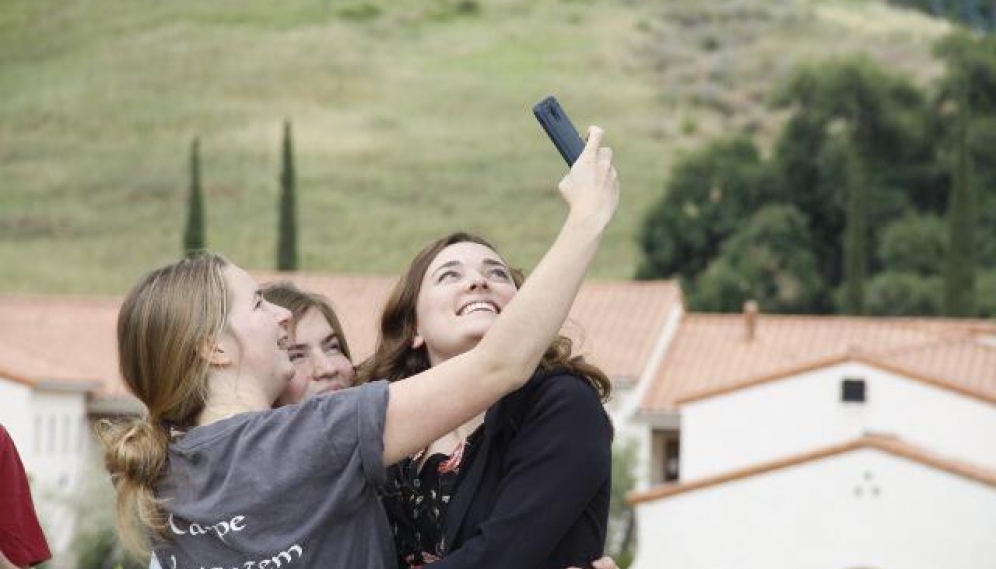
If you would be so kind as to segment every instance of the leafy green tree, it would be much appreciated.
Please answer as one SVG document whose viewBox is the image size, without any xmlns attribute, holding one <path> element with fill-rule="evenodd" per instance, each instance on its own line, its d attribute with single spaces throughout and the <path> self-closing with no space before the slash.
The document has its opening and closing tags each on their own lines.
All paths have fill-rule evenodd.
<svg viewBox="0 0 996 569">
<path fill-rule="evenodd" d="M 885 227 L 878 249 L 878 257 L 885 269 L 889 271 L 921 276 L 936 276 L 942 274 L 946 249 L 946 226 L 942 218 L 933 214 L 911 214 Z"/>
<path fill-rule="evenodd" d="M 865 57 L 848 57 L 801 68 L 779 92 L 775 103 L 789 110 L 789 117 L 776 142 L 771 161 L 764 162 L 751 142 L 740 138 L 715 143 L 679 161 L 662 197 L 646 215 L 639 239 L 644 255 L 638 277 L 681 277 L 694 309 L 738 311 L 746 299 L 757 299 L 768 311 L 846 312 L 884 314 L 959 314 L 984 313 L 981 285 L 972 280 L 976 269 L 996 269 L 996 132 L 996 37 L 956 34 L 940 42 L 936 50 L 948 68 L 928 98 L 906 78 L 885 72 Z M 790 214 L 765 217 L 758 210 L 772 204 L 788 205 L 803 221 L 794 223 Z M 781 240 L 795 226 L 796 241 Z M 813 276 L 801 271 L 809 262 Z"/>
<path fill-rule="evenodd" d="M 935 54 L 945 62 L 946 72 L 938 81 L 938 97 L 940 101 L 965 101 L 974 116 L 996 116 L 996 37 L 989 35 L 978 35 L 961 32 L 949 35 L 941 39 L 935 47 Z"/>
<path fill-rule="evenodd" d="M 873 277 L 868 284 L 866 295 L 866 312 L 871 315 L 886 316 L 936 316 L 941 314 L 943 291 L 943 278 L 937 275 L 927 276 L 889 271 L 883 271 Z"/>
<path fill-rule="evenodd" d="M 944 304 L 945 314 L 952 316 L 968 316 L 973 313 L 974 297 L 975 248 L 974 237 L 975 218 L 969 160 L 968 143 L 968 128 L 967 107 L 959 110 L 961 126 L 954 172 L 952 174 L 952 186 L 948 208 L 948 247 L 946 259 Z"/>
<path fill-rule="evenodd" d="M 936 214 L 912 214 L 892 223 L 884 230 L 877 254 L 884 269 L 870 280 L 866 289 L 866 310 L 870 315 L 896 316 L 903 315 L 934 316 L 942 314 L 943 280 L 941 276 L 945 262 L 947 229 L 944 221 Z"/>
<path fill-rule="evenodd" d="M 774 157 L 775 166 L 786 196 L 805 216 L 812 233 L 819 274 L 828 285 L 837 286 L 843 279 L 843 235 L 846 222 L 847 194 L 846 185 L 839 183 L 839 173 L 822 166 L 814 157 L 826 155 L 824 149 L 831 137 L 844 135 L 863 165 L 865 196 L 864 200 L 869 243 L 877 243 L 879 229 L 913 207 L 943 208 L 937 201 L 939 177 L 932 169 L 933 156 L 928 137 L 929 123 L 925 98 L 907 78 L 887 73 L 863 56 L 826 61 L 800 69 L 774 99 L 778 105 L 791 110 L 790 117 L 776 143 Z"/>
<path fill-rule="evenodd" d="M 963 142 L 968 145 L 972 191 L 979 200 L 977 211 L 981 213 L 990 212 L 985 201 L 996 198 L 996 160 L 992 151 L 996 146 L 996 37 L 989 35 L 976 35 L 957 33 L 946 37 L 936 45 L 936 53 L 946 64 L 946 74 L 938 80 L 935 108 L 939 111 L 933 116 L 940 128 L 934 138 L 941 139 L 948 150 L 942 157 L 941 166 L 949 174 L 956 170 L 960 147 Z M 964 141 L 958 111 L 960 107 L 968 108 L 968 135 Z"/>
<path fill-rule="evenodd" d="M 976 282 L 976 314 L 981 317 L 990 318 L 996 317 L 996 270 L 988 270 L 980 273 Z"/>
<path fill-rule="evenodd" d="M 637 274 L 638 278 L 657 278 L 678 275 L 691 279 L 696 277 L 718 253 L 722 244 L 752 212 L 768 203 L 779 201 L 779 189 L 767 164 L 763 162 L 754 143 L 744 137 L 713 143 L 678 162 L 674 168 L 664 194 L 646 215 L 640 232 L 640 243 L 644 256 Z"/>
<path fill-rule="evenodd" d="M 829 137 L 824 144 L 818 159 L 820 182 L 836 185 L 838 190 L 843 193 L 846 201 L 843 237 L 843 291 L 841 311 L 850 314 L 861 314 L 864 309 L 864 285 L 868 270 L 868 234 L 865 205 L 866 201 L 865 173 L 862 161 L 856 154 L 846 131 L 847 123 L 841 122 L 834 125 L 839 132 Z"/>
<path fill-rule="evenodd" d="M 190 187 L 188 198 L 187 214 L 183 246 L 184 252 L 198 251 L 205 249 L 205 231 L 204 208 L 201 186 L 200 156 L 199 149 L 199 139 L 195 137 L 191 145 L 190 170 Z"/>
<path fill-rule="evenodd" d="M 973 196 L 976 206 L 975 236 L 976 248 L 976 268 L 989 269 L 996 269 L 996 155 L 992 151 L 996 146 L 996 115 L 993 116 L 973 116 L 971 145 L 972 151 L 972 166 Z"/>
<path fill-rule="evenodd" d="M 751 217 L 746 224 L 724 243 L 721 253 L 695 281 L 685 288 L 691 308 L 695 310 L 732 312 L 739 311 L 746 300 L 756 300 L 765 312 L 788 313 L 813 312 L 821 303 L 825 289 L 817 273 L 812 241 L 804 216 L 793 206 L 782 204 L 772 204 L 764 207 Z"/>
<path fill-rule="evenodd" d="M 280 181 L 281 188 L 280 199 L 277 256 L 277 269 L 283 271 L 295 271 L 298 267 L 297 244 L 296 195 L 296 184 L 293 157 L 291 123 L 285 120 L 283 131 L 282 162 Z"/>
<path fill-rule="evenodd" d="M 975 290 L 974 277 L 977 264 L 984 267 L 996 266 L 996 185 L 996 162 L 993 158 L 992 146 L 996 141 L 996 37 L 959 33 L 949 36 L 937 44 L 936 53 L 946 62 L 946 73 L 939 81 L 937 98 L 938 122 L 946 127 L 947 166 L 950 173 L 949 205 L 948 209 L 949 237 L 948 262 L 945 269 L 945 312 L 954 315 L 968 315 L 973 313 L 973 303 L 982 298 L 965 292 Z"/>
</svg>

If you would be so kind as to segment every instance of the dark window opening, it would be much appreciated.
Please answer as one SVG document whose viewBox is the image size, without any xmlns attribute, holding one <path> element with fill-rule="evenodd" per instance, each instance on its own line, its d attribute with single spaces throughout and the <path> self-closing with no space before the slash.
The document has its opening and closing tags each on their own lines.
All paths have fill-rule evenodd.
<svg viewBox="0 0 996 569">
<path fill-rule="evenodd" d="M 865 380 L 857 379 L 845 379 L 842 381 L 841 396 L 842 402 L 847 402 L 862 403 L 866 401 L 866 384 Z"/>
<path fill-rule="evenodd" d="M 680 440 L 676 438 L 670 438 L 665 441 L 664 464 L 664 482 L 675 482 L 679 480 L 680 452 Z"/>
</svg>

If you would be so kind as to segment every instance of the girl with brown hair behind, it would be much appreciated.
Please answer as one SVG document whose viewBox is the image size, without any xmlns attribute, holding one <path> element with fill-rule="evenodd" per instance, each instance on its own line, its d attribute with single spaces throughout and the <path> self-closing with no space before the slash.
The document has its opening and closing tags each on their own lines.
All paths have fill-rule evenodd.
<svg viewBox="0 0 996 569">
<path fill-rule="evenodd" d="M 319 294 L 302 290 L 290 282 L 274 282 L 263 285 L 262 292 L 267 300 L 290 311 L 291 317 L 288 330 L 291 341 L 288 351 L 289 358 L 294 366 L 295 374 L 274 404 L 275 407 L 300 402 L 309 397 L 341 390 L 352 386 L 355 381 L 355 373 L 346 335 L 336 313 L 328 299 Z"/>
<path fill-rule="evenodd" d="M 584 153 L 559 186 L 571 209 L 558 237 L 525 286 L 476 348 L 401 383 L 371 382 L 331 397 L 313 397 L 297 405 L 270 409 L 294 373 L 286 351 L 288 311 L 265 300 L 257 284 L 245 271 L 217 256 L 202 255 L 163 267 L 144 277 L 125 298 L 117 323 L 121 372 L 130 390 L 146 405 L 147 417 L 120 423 L 104 422 L 100 428 L 106 464 L 117 489 L 119 527 L 132 550 L 147 551 L 145 537 L 150 536 L 158 558 L 167 569 L 206 567 L 387 567 L 394 564 L 389 529 L 375 490 L 384 479 L 384 467 L 408 456 L 484 410 L 498 399 L 522 385 L 562 323 L 618 201 L 618 184 L 609 149 L 600 147 L 601 131 L 594 128 Z"/>
<path fill-rule="evenodd" d="M 612 386 L 603 371 L 572 356 L 571 340 L 558 335 L 544 354 L 530 381 L 482 414 L 440 438 L 389 470 L 389 485 L 383 500 L 395 535 L 399 566 L 403 569 L 433 563 L 433 568 L 468 567 L 522 567 L 555 569 L 571 565 L 582 565 L 602 555 L 609 507 L 612 426 L 601 404 L 608 399 Z M 383 378 L 396 382 L 441 365 L 475 348 L 523 286 L 522 273 L 510 269 L 490 242 L 468 233 L 453 233 L 430 244 L 417 254 L 389 297 L 382 316 L 379 341 L 373 357 L 361 367 L 360 379 Z M 477 380 L 472 375 L 464 380 L 473 385 Z"/>
</svg>

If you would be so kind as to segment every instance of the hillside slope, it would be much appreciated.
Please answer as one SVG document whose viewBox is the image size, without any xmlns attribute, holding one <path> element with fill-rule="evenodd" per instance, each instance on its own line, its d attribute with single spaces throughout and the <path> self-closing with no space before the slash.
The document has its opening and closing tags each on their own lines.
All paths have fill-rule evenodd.
<svg viewBox="0 0 996 569">
<path fill-rule="evenodd" d="M 939 72 L 929 46 L 949 25 L 915 13 L 857 0 L 712 0 L 703 2 L 618 0 L 371 1 L 311 0 L 289 3 L 247 0 L 145 2 L 10 0 L 0 8 L 0 291 L 121 293 L 142 271 L 178 255 L 183 227 L 190 140 L 200 136 L 207 207 L 207 244 L 249 268 L 268 269 L 274 264 L 281 122 L 294 122 L 302 269 L 395 274 L 423 243 L 449 230 L 470 229 L 491 237 L 514 263 L 531 267 L 555 232 L 564 214 L 554 186 L 566 169 L 528 112 L 532 102 L 555 92 L 578 124 L 602 124 L 616 153 L 625 190 L 620 212 L 595 267 L 596 277 L 629 278 L 639 258 L 635 239 L 645 206 L 659 195 L 675 154 L 738 128 L 769 142 L 780 119 L 764 105 L 770 93 L 798 62 L 861 51 L 925 83 Z"/>
</svg>

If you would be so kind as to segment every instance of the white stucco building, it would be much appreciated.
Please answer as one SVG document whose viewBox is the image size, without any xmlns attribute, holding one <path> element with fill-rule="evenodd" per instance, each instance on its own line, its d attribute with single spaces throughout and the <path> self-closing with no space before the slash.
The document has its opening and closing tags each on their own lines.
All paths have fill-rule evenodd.
<svg viewBox="0 0 996 569">
<path fill-rule="evenodd" d="M 714 569 L 813 567 L 831 569 L 948 567 L 990 569 L 996 566 L 996 543 L 989 538 L 996 529 L 996 347 L 992 341 L 996 326 L 982 321 L 693 314 L 685 316 L 652 383 L 645 388 L 636 416 L 651 438 L 649 477 L 631 499 L 638 511 L 638 547 L 635 568 Z"/>
</svg>

